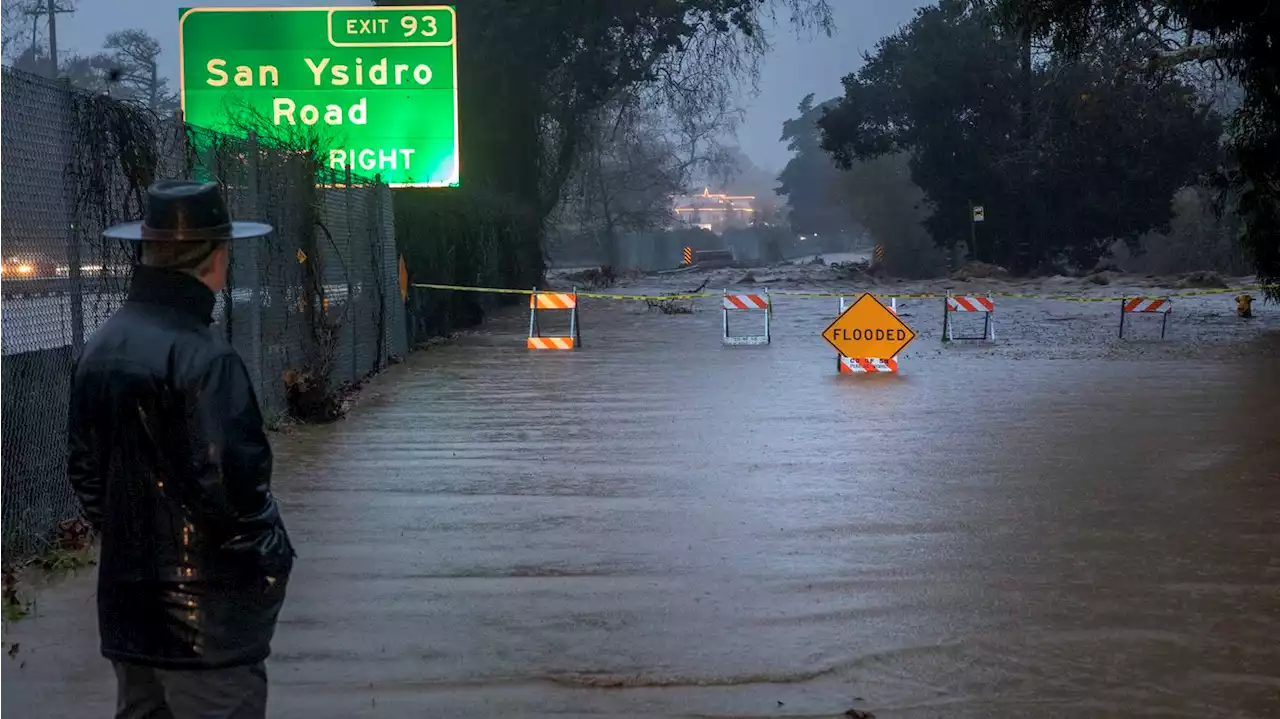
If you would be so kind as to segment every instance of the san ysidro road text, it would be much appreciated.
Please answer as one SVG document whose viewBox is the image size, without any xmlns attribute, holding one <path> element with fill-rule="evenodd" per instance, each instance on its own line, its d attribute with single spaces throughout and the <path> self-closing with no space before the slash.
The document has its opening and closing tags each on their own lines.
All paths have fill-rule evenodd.
<svg viewBox="0 0 1280 719">
<path fill-rule="evenodd" d="M 315 59 L 307 57 L 302 59 L 309 71 L 315 87 L 351 88 L 426 87 L 434 76 L 428 64 L 389 63 L 386 57 L 366 65 L 363 58 L 357 58 L 354 65 L 332 63 L 330 58 Z M 334 103 L 325 105 L 299 104 L 287 97 L 277 97 L 272 100 L 271 120 L 276 125 L 368 125 L 367 97 L 361 97 L 354 103 L 343 105 Z M 341 168 L 349 164 L 367 171 L 410 170 L 416 150 L 411 148 L 347 148 L 329 150 L 330 167 Z M 279 68 L 268 64 L 255 66 L 239 65 L 229 68 L 226 59 L 212 58 L 206 65 L 208 76 L 204 82 L 211 87 L 274 87 L 279 85 Z"/>
</svg>

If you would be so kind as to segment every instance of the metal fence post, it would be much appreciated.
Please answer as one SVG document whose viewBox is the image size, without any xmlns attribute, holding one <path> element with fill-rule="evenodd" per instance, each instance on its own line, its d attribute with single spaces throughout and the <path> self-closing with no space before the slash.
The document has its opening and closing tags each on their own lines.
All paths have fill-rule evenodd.
<svg viewBox="0 0 1280 719">
<path fill-rule="evenodd" d="M 73 358 L 78 358 L 83 348 L 85 335 L 82 270 L 82 244 L 86 239 L 83 235 L 84 229 L 77 220 L 74 208 L 75 201 L 69 184 L 73 181 L 64 174 L 62 186 L 62 195 L 65 211 L 67 246 L 68 273 L 71 334 L 73 354 Z M 60 99 L 70 104 L 73 90 L 69 79 L 64 78 L 60 83 L 62 91 Z M 80 138 L 73 138 L 71 142 L 77 142 Z"/>
<path fill-rule="evenodd" d="M 174 115 L 175 131 L 178 135 L 177 150 L 181 153 L 180 166 L 184 179 L 192 179 L 195 168 L 195 149 L 192 145 L 190 133 L 187 132 L 187 128 L 183 112 L 179 109 Z"/>
<path fill-rule="evenodd" d="M 259 238 L 253 242 L 252 257 L 253 278 L 251 292 L 251 308 L 249 314 L 252 372 L 260 387 L 264 380 L 262 368 L 264 360 L 263 345 L 263 318 L 261 258 L 266 238 Z M 262 216 L 262 204 L 259 195 L 260 148 L 257 133 L 251 130 L 247 135 L 246 147 L 248 155 L 246 167 L 247 173 L 245 191 L 249 214 L 252 219 L 260 220 Z"/>
<path fill-rule="evenodd" d="M 354 286 L 351 275 L 355 266 L 355 242 L 352 218 L 351 196 L 354 191 L 353 186 L 353 177 L 351 167 L 348 163 L 345 169 L 345 177 L 344 200 L 346 212 L 348 262 L 344 263 L 345 269 L 347 292 L 347 323 L 350 328 L 351 346 L 351 381 L 357 381 L 360 375 L 358 367 L 358 324 L 356 314 L 356 297 L 354 291 Z"/>
<path fill-rule="evenodd" d="M 378 334 L 376 346 L 376 369 L 381 370 L 387 366 L 387 339 L 388 315 L 385 240 L 383 236 L 382 217 L 382 179 L 380 173 L 375 175 L 367 210 L 370 239 L 374 247 L 372 262 L 373 277 L 377 291 Z"/>
<path fill-rule="evenodd" d="M 225 327 L 225 338 L 228 344 L 234 344 L 233 324 L 234 320 L 234 306 L 233 295 L 236 285 L 234 272 L 230 271 L 235 262 L 234 245 L 229 248 L 231 265 L 227 275 L 227 281 L 222 291 L 223 301 L 223 316 Z M 225 165 L 227 148 L 225 142 L 211 149 L 213 162 L 212 175 L 214 179 L 220 186 L 220 190 L 225 200 L 230 201 L 228 196 L 227 169 Z"/>
</svg>

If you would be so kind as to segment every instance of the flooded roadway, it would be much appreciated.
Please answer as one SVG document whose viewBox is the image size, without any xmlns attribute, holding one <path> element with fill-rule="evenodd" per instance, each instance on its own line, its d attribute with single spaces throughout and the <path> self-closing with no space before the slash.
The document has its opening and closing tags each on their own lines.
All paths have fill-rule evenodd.
<svg viewBox="0 0 1280 719">
<path fill-rule="evenodd" d="M 1280 315 L 1272 305 L 1244 326 L 1220 297 L 1181 304 L 1166 341 L 1115 341 L 1115 307 L 1010 301 L 993 348 L 940 346 L 940 302 L 903 303 L 903 315 L 919 333 L 896 377 L 839 377 L 820 332 L 832 318 L 834 301 L 778 299 L 771 348 L 721 348 L 719 312 L 705 299 L 693 315 L 667 316 L 630 304 L 583 301 L 583 349 L 575 353 L 531 353 L 522 348 L 527 317 L 513 312 L 455 344 L 419 353 L 374 382 L 346 421 L 276 436 L 278 489 L 300 556 L 271 661 L 272 717 L 651 716 L 741 717 L 836 716 L 853 707 L 884 717 L 1274 717 L 1280 713 Z M 91 576 L 42 593 L 35 617 L 11 626 L 5 638 L 23 646 L 4 666 L 4 710 L 23 717 L 107 716 L 115 685 L 97 653 Z M 1155 324 L 1138 317 L 1137 338 L 1159 335 Z"/>
</svg>

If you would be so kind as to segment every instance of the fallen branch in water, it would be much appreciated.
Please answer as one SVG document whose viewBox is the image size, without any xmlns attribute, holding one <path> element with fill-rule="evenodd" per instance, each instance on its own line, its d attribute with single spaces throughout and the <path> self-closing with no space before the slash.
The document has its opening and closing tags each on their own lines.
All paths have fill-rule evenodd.
<svg viewBox="0 0 1280 719">
<path fill-rule="evenodd" d="M 702 292 L 706 288 L 710 280 L 710 276 L 703 281 L 701 285 L 696 288 L 692 290 L 685 291 L 683 294 L 697 294 Z"/>
<path fill-rule="evenodd" d="M 668 298 L 664 299 L 654 299 L 646 300 L 646 304 L 650 310 L 656 309 L 667 315 L 684 314 L 693 314 L 692 302 L 685 304 L 674 298 Z"/>
</svg>

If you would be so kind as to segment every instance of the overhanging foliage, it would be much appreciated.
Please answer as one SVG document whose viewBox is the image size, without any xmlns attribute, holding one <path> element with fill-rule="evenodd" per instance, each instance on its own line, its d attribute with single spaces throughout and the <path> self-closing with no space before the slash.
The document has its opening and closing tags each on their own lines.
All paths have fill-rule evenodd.
<svg viewBox="0 0 1280 719">
<path fill-rule="evenodd" d="M 1134 244 L 1142 233 L 1167 226 L 1173 192 L 1214 167 L 1220 122 L 1197 102 L 1193 89 L 1175 78 L 1140 74 L 1124 68 L 1130 48 L 1122 43 L 1090 58 L 1064 59 L 1050 52 L 1032 56 L 1023 35 L 1003 29 L 982 6 L 960 0 L 947 0 L 921 11 L 904 30 L 883 40 L 858 72 L 844 78 L 845 96 L 819 120 L 824 146 L 841 166 L 901 150 L 911 154 L 911 175 L 936 208 L 925 224 L 938 244 L 968 244 L 970 257 L 1027 272 L 1062 259 L 1089 268 L 1117 238 Z M 986 206 L 986 221 L 974 230 L 970 220 L 972 203 Z"/>
</svg>

